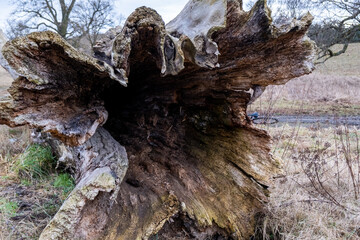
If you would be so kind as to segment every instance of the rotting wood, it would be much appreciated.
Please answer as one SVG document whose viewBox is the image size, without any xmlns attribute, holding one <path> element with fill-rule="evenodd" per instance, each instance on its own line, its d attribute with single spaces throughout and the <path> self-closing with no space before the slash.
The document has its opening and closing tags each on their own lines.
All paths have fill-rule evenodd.
<svg viewBox="0 0 360 240">
<path fill-rule="evenodd" d="M 283 84 L 291 79 L 312 72 L 315 46 L 305 35 L 313 18 L 309 14 L 280 26 L 273 25 L 265 0 L 259 0 L 250 12 L 243 11 L 241 1 L 233 0 L 191 0 L 176 18 L 166 25 L 156 11 L 145 7 L 138 8 L 129 16 L 120 34 L 100 42 L 96 47 L 95 58 L 87 56 L 74 49 L 56 34 L 51 32 L 33 33 L 6 43 L 1 50 L 10 67 L 19 75 L 10 89 L 12 99 L 0 101 L 0 123 L 14 126 L 27 124 L 48 133 L 60 140 L 52 140 L 53 145 L 63 163 L 73 170 L 78 184 L 61 209 L 41 235 L 42 239 L 248 239 L 254 231 L 255 215 L 266 203 L 272 176 L 279 172 L 279 165 L 269 154 L 270 138 L 266 132 L 255 128 L 246 115 L 246 109 L 255 89 L 263 89 L 270 84 Z M 81 192 L 82 186 L 91 186 L 91 197 Z M 119 154 L 111 155 L 115 148 Z"/>
</svg>

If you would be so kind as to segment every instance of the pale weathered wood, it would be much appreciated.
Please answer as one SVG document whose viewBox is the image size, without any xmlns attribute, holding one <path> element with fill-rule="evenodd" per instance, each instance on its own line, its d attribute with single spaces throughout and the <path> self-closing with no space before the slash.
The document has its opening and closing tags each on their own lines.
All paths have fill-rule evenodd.
<svg viewBox="0 0 360 240">
<path fill-rule="evenodd" d="M 41 140 L 47 142 L 58 155 L 58 164 L 63 164 L 69 167 L 75 178 L 76 186 L 58 212 L 44 230 L 40 238 L 45 240 L 50 239 L 60 239 L 69 238 L 77 233 L 79 237 L 84 239 L 95 238 L 101 233 L 106 226 L 109 215 L 109 211 L 116 200 L 120 189 L 120 185 L 124 177 L 128 167 L 128 160 L 125 148 L 112 138 L 110 134 L 103 128 L 98 128 L 95 134 L 87 141 L 83 145 L 75 147 L 69 147 L 48 135 L 44 134 L 36 139 L 37 141 Z"/>
</svg>

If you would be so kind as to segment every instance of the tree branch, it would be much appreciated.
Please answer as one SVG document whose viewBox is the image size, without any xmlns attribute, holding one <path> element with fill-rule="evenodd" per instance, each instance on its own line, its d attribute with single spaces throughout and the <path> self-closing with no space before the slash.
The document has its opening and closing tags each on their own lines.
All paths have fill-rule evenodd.
<svg viewBox="0 0 360 240">
<path fill-rule="evenodd" d="M 60 26 L 59 25 L 57 18 L 57 13 L 55 8 L 53 8 L 53 5 L 52 0 L 50 4 L 49 0 L 45 0 L 47 8 L 49 11 L 50 15 L 51 15 L 56 26 Z"/>
</svg>

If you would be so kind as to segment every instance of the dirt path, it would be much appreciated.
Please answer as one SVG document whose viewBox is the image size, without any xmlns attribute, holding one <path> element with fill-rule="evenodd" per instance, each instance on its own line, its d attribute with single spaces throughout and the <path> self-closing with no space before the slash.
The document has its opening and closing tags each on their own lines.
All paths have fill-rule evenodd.
<svg viewBox="0 0 360 240">
<path fill-rule="evenodd" d="M 278 123 L 285 123 L 292 124 L 301 123 L 306 125 L 307 124 L 311 124 L 311 125 L 315 124 L 328 125 L 343 125 L 360 126 L 360 116 L 352 116 L 340 117 L 327 115 L 323 116 L 319 116 L 299 115 L 283 115 L 279 116 L 274 116 L 278 121 Z"/>
</svg>

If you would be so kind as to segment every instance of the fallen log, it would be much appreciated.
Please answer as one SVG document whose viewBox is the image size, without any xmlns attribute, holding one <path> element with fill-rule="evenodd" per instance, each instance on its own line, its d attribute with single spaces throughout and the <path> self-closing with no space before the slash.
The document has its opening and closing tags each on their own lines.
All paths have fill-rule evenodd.
<svg viewBox="0 0 360 240">
<path fill-rule="evenodd" d="M 121 32 L 115 36 L 105 38 L 96 45 L 94 57 L 87 56 L 72 47 L 54 32 L 37 32 L 7 42 L 2 49 L 3 58 L 17 77 L 9 90 L 12 99 L 0 100 L 0 123 L 11 126 L 28 125 L 42 131 L 41 137 L 50 144 L 58 155 L 59 161 L 71 170 L 76 180 L 77 185 L 53 219 L 44 230 L 41 239 L 247 239 L 253 234 L 256 215 L 266 204 L 272 177 L 280 170 L 279 164 L 270 155 L 270 137 L 265 131 L 255 128 L 246 114 L 247 105 L 269 85 L 285 83 L 291 79 L 312 72 L 315 45 L 305 36 L 313 18 L 309 14 L 278 26 L 273 24 L 266 1 L 259 0 L 249 12 L 243 11 L 241 0 L 191 0 L 177 17 L 166 25 L 154 9 L 139 7 L 128 18 Z"/>
</svg>

